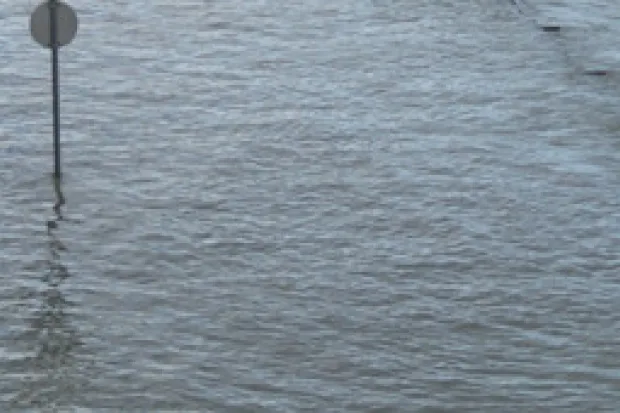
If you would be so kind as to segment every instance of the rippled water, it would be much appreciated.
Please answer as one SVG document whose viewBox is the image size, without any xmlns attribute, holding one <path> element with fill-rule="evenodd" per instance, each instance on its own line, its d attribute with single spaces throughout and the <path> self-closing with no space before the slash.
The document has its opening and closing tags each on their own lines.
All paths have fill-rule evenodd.
<svg viewBox="0 0 620 413">
<path fill-rule="evenodd" d="M 81 22 L 77 40 L 61 51 L 64 180 L 60 189 L 67 201 L 55 214 L 52 172 L 49 55 L 29 38 L 28 17 L 35 3 L 0 2 L 0 315 L 0 405 L 3 409 L 60 408 L 168 409 L 227 412 L 617 412 L 620 405 L 620 23 L 620 6 L 614 1 L 405 0 L 269 1 L 73 1 Z M 561 24 L 559 33 L 543 32 L 536 26 Z M 607 70 L 607 76 L 587 76 L 588 70 Z"/>
</svg>

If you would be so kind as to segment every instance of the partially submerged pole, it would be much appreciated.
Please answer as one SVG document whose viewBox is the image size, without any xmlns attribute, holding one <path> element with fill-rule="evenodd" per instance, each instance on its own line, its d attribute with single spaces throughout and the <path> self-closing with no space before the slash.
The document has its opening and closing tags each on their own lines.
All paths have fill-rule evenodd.
<svg viewBox="0 0 620 413">
<path fill-rule="evenodd" d="M 52 66 L 52 87 L 53 109 L 53 128 L 54 168 L 54 177 L 59 180 L 61 176 L 60 136 L 60 114 L 58 61 L 58 52 L 57 29 L 58 22 L 57 13 L 57 0 L 49 0 L 48 4 L 50 12 L 50 36 L 51 44 Z"/>
<path fill-rule="evenodd" d="M 58 56 L 59 48 L 68 44 L 73 40 L 77 32 L 78 22 L 76 14 L 70 6 L 58 0 L 49 0 L 42 3 L 33 11 L 30 21 L 30 28 L 31 34 L 35 41 L 45 48 L 51 48 L 53 124 L 54 175 L 54 179 L 60 179 L 61 175 L 60 130 L 60 109 Z"/>
</svg>

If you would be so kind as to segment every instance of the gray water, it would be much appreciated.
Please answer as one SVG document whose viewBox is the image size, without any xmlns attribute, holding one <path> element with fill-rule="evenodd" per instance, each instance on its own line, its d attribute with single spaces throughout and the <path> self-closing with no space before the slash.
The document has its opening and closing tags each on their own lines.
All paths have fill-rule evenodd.
<svg viewBox="0 0 620 413">
<path fill-rule="evenodd" d="M 61 77 L 64 204 L 56 211 L 52 172 L 49 54 L 30 39 L 27 20 L 35 2 L 0 2 L 0 410 L 33 411 L 111 408 L 120 411 L 298 412 L 619 412 L 620 398 L 620 6 L 615 1 L 528 1 L 522 14 L 509 0 L 346 0 L 324 1 L 72 0 L 81 22 L 76 41 L 61 50 Z M 543 33 L 536 25 L 561 24 L 561 33 Z M 587 76 L 584 70 L 608 70 L 607 76 Z"/>
</svg>

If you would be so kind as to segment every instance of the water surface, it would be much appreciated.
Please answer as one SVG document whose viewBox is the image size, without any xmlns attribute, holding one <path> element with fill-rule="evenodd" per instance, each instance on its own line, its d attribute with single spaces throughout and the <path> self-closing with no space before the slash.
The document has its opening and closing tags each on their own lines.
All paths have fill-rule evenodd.
<svg viewBox="0 0 620 413">
<path fill-rule="evenodd" d="M 65 206 L 53 211 L 49 54 L 29 38 L 28 17 L 35 4 L 4 2 L 0 6 L 0 156 L 0 370 L 0 405 L 7 410 L 55 408 L 171 409 L 222 412 L 616 412 L 620 402 L 620 117 L 619 5 L 611 1 L 526 1 L 521 12 L 509 1 L 352 1 L 111 1 L 74 0 L 81 24 L 76 40 L 61 51 L 61 77 Z M 562 24 L 561 33 L 545 33 L 536 26 Z M 607 69 L 608 76 L 584 76 L 588 69 Z M 48 232 L 48 219 L 58 224 Z"/>
</svg>

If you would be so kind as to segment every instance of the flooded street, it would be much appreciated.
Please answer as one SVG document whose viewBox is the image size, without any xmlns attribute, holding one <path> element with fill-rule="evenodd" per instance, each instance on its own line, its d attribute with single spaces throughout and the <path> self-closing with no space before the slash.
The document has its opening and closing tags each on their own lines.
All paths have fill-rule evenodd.
<svg viewBox="0 0 620 413">
<path fill-rule="evenodd" d="M 0 2 L 0 372 L 0 411 L 95 409 L 224 412 L 498 412 L 617 412 L 620 401 L 620 4 L 612 1 L 417 0 L 258 1 L 69 0 L 81 21 L 75 41 L 60 51 L 64 206 L 55 211 L 56 196 L 52 182 L 52 127 L 49 53 L 29 36 L 28 19 L 36 3 Z M 560 31 L 541 30 L 556 24 Z"/>
</svg>

